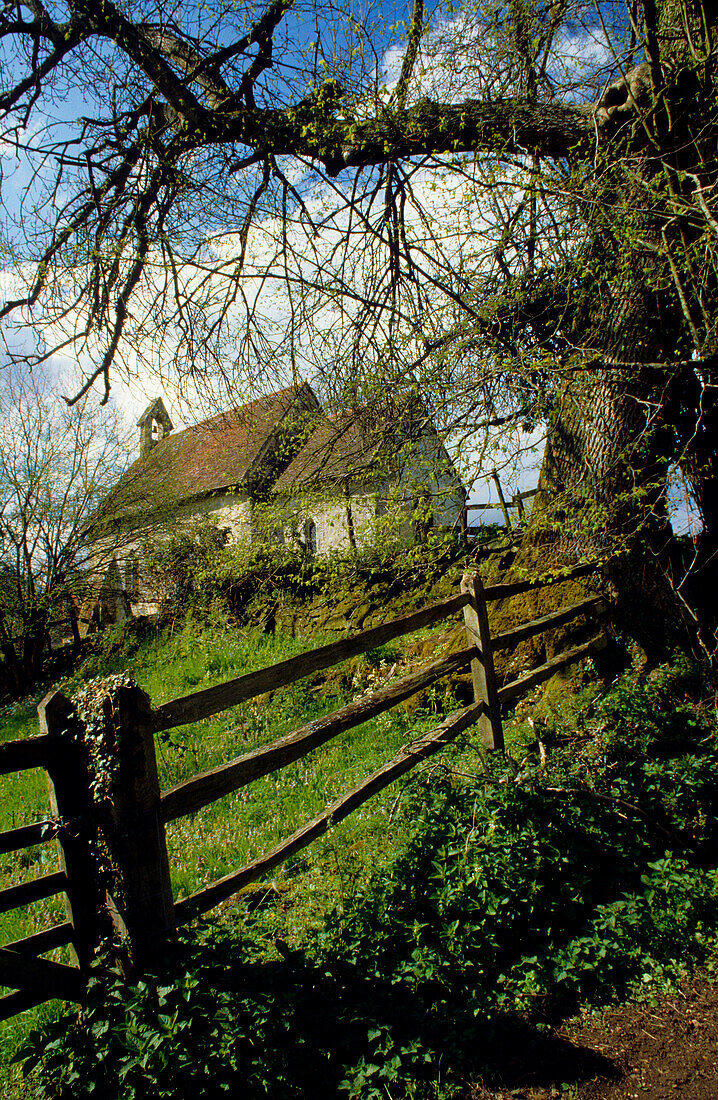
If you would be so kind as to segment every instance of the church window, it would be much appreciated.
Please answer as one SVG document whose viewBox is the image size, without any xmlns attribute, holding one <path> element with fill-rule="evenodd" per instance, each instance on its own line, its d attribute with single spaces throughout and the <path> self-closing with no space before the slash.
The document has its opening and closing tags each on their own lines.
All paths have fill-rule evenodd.
<svg viewBox="0 0 718 1100">
<path fill-rule="evenodd" d="M 311 519 L 306 519 L 303 528 L 305 554 L 310 557 L 314 556 L 317 551 L 317 528 L 315 522 Z"/>
</svg>

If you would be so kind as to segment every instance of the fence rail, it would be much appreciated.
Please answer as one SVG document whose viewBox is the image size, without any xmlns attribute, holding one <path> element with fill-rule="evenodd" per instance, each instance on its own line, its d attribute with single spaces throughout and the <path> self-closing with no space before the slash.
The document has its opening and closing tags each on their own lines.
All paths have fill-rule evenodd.
<svg viewBox="0 0 718 1100">
<path fill-rule="evenodd" d="M 345 706 L 235 760 L 203 773 L 174 787 L 161 798 L 162 817 L 166 821 L 191 813 L 257 779 L 286 767 L 336 736 L 382 713 L 435 683 L 446 675 L 470 664 L 474 650 L 473 646 L 434 661 L 418 672 L 406 676 L 387 687 Z"/>
<path fill-rule="evenodd" d="M 498 473 L 495 469 L 491 475 L 495 485 L 499 499 L 495 501 L 481 501 L 464 507 L 463 528 L 467 535 L 477 532 L 482 528 L 469 525 L 468 518 L 469 511 L 501 510 L 506 528 L 511 532 L 512 526 L 509 510 L 517 510 L 519 523 L 524 523 L 526 519 L 526 511 L 524 502 L 536 496 L 539 490 L 535 488 L 514 493 L 510 501 L 507 502 Z"/>
<path fill-rule="evenodd" d="M 417 764 L 444 748 L 460 734 L 474 724 L 483 706 L 475 703 L 449 717 L 435 730 L 413 744 L 402 749 L 394 759 L 335 801 L 320 814 L 269 852 L 238 871 L 230 874 L 176 904 L 175 909 L 179 923 L 183 923 L 213 908 L 291 857 L 327 831 L 330 826 L 344 819 L 371 797 L 410 770 Z"/>
<path fill-rule="evenodd" d="M 46 768 L 57 746 L 56 740 L 48 735 L 42 735 L 31 738 L 17 740 L 0 744 L 0 775 L 13 773 L 34 768 Z"/>
<path fill-rule="evenodd" d="M 51 820 L 46 820 L 39 822 L 5 831 L 0 833 L 0 855 L 24 849 L 51 840 L 58 834 L 58 823 Z"/>
<path fill-rule="evenodd" d="M 509 648 L 528 638 L 568 623 L 577 617 L 588 612 L 606 610 L 607 606 L 604 600 L 600 597 L 593 597 L 573 604 L 561 610 L 547 614 L 533 621 L 497 634 L 492 638 L 494 650 Z"/>
<path fill-rule="evenodd" d="M 308 651 L 297 656 L 221 684 L 171 701 L 155 709 L 152 718 L 153 729 L 158 732 L 207 717 L 261 694 L 290 684 L 402 636 L 441 621 L 464 606 L 468 598 L 459 594 L 398 619 L 358 633 L 345 639 Z"/>
<path fill-rule="evenodd" d="M 67 916 L 65 922 L 0 948 L 0 983 L 18 990 L 0 998 L 0 1020 L 51 997 L 82 1000 L 86 968 L 108 912 L 134 966 L 141 969 L 153 951 L 158 938 L 226 900 L 291 857 L 377 793 L 475 725 L 486 749 L 503 750 L 502 709 L 522 694 L 601 646 L 601 635 L 566 650 L 507 684 L 498 687 L 493 660 L 493 650 L 510 648 L 525 639 L 585 617 L 597 619 L 607 611 L 605 600 L 592 596 L 491 637 L 486 604 L 591 573 L 596 568 L 588 564 L 549 577 L 484 586 L 477 575 L 465 576 L 458 594 L 407 615 L 222 684 L 153 707 L 140 688 L 120 688 L 115 715 L 117 742 L 122 748 L 110 806 L 105 806 L 101 825 L 123 902 L 106 896 L 92 841 L 99 821 L 82 746 L 82 726 L 72 703 L 58 692 L 50 693 L 39 706 L 40 736 L 0 745 L 0 774 L 41 766 L 48 772 L 51 819 L 0 833 L 0 853 L 55 839 L 60 854 L 60 871 L 0 891 L 0 913 L 62 892 Z M 197 811 L 261 777 L 279 771 L 325 743 L 462 669 L 470 669 L 474 701 L 423 735 L 266 854 L 177 902 L 173 901 L 165 833 L 166 823 Z M 463 612 L 466 646 L 271 742 L 161 792 L 157 776 L 155 733 L 209 716 L 265 692 L 282 687 L 397 638 Z M 75 967 L 42 959 L 42 953 L 70 944 Z"/>
</svg>

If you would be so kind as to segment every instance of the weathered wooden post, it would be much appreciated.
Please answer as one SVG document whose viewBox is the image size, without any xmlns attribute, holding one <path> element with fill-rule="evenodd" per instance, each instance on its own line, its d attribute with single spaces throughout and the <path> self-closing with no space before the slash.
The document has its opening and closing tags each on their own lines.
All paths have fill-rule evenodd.
<svg viewBox="0 0 718 1100">
<path fill-rule="evenodd" d="M 504 750 L 503 729 L 494 668 L 492 646 L 482 582 L 478 574 L 467 574 L 462 578 L 461 591 L 468 594 L 469 602 L 464 608 L 464 620 L 468 644 L 476 646 L 479 654 L 471 663 L 471 669 L 475 702 L 484 702 L 484 711 L 477 724 L 483 744 L 487 749 Z"/>
<path fill-rule="evenodd" d="M 101 887 L 99 871 L 92 849 L 94 830 L 89 772 L 81 738 L 80 721 L 73 703 L 59 691 L 51 691 L 38 706 L 40 732 L 51 736 L 55 742 L 46 763 L 51 815 L 58 823 L 57 842 L 61 867 L 66 876 L 65 905 L 67 919 L 73 926 L 73 947 L 76 964 L 85 971 L 102 936 L 102 917 L 104 893 Z"/>
<path fill-rule="evenodd" d="M 499 497 L 500 507 L 502 511 L 506 527 L 509 533 L 512 531 L 512 526 L 510 516 L 497 470 L 492 470 L 492 477 L 495 483 Z"/>
<path fill-rule="evenodd" d="M 149 960 L 161 937 L 166 936 L 175 926 L 174 909 L 164 826 L 160 813 L 160 797 L 150 703 L 146 694 L 138 686 L 122 686 L 117 690 L 115 723 L 118 757 L 112 788 L 110 815 L 111 819 L 109 843 L 119 882 L 118 896 L 113 899 L 120 929 L 125 934 L 131 965 L 141 969 Z"/>
<path fill-rule="evenodd" d="M 519 491 L 513 498 L 513 505 L 517 510 L 519 524 L 524 524 L 526 521 L 526 515 L 523 497 Z"/>
</svg>

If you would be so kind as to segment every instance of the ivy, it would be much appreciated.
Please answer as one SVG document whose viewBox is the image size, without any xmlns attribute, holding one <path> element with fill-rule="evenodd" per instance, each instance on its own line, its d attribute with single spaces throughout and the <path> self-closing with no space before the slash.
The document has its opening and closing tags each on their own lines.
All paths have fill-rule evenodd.
<svg viewBox="0 0 718 1100">
<path fill-rule="evenodd" d="M 90 786 L 95 802 L 101 802 L 111 795 L 113 783 L 118 770 L 121 751 L 121 740 L 118 736 L 121 726 L 115 719 L 119 704 L 119 693 L 121 689 L 135 686 L 133 681 L 126 672 L 92 679 L 74 695 L 73 700 L 82 723 L 82 736 L 92 777 Z"/>
</svg>

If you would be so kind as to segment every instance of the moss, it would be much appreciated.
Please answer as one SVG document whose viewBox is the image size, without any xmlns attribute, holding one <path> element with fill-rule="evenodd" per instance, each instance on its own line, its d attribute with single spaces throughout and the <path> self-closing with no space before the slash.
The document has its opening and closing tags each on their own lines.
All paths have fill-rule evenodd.
<svg viewBox="0 0 718 1100">
<path fill-rule="evenodd" d="M 553 716 L 558 714 L 565 718 L 567 705 L 575 706 L 575 700 L 586 683 L 586 672 L 582 663 L 578 663 L 556 673 L 544 686 L 541 698 L 533 710 L 533 717 L 538 720 L 543 720 L 549 713 Z"/>
<path fill-rule="evenodd" d="M 599 594 L 593 577 L 567 580 L 501 600 L 489 606 L 489 620 L 493 636 L 572 604 Z M 583 642 L 595 630 L 589 616 L 581 616 L 569 624 L 527 639 L 510 651 L 498 651 L 495 655 L 496 672 L 500 682 L 507 682 L 528 669 L 543 663 L 565 649 Z M 521 580 L 566 568 L 566 564 L 549 557 L 545 548 L 532 542 L 522 548 L 512 567 L 502 579 L 504 581 Z"/>
<path fill-rule="evenodd" d="M 357 608 L 356 606 L 351 614 L 352 627 L 356 629 L 361 629 L 367 617 L 372 610 L 372 604 L 367 601 L 363 601 Z"/>
</svg>

